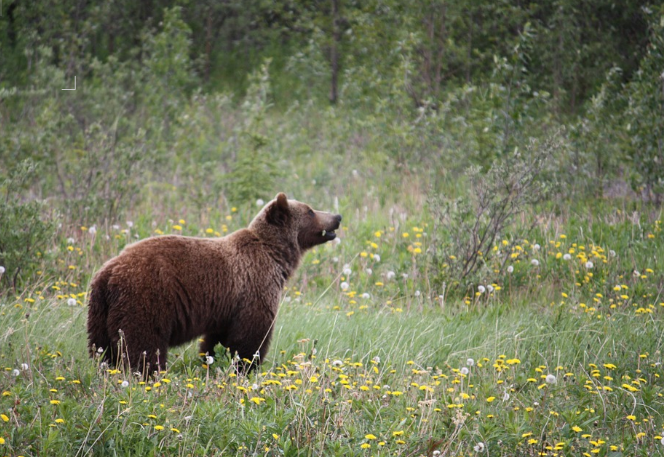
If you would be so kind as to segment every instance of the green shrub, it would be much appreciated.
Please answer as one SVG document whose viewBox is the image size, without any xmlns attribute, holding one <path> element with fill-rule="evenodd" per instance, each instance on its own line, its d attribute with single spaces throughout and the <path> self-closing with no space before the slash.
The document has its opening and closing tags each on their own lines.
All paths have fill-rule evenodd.
<svg viewBox="0 0 664 457">
<path fill-rule="evenodd" d="M 479 167 L 473 166 L 468 169 L 466 177 L 470 186 L 469 195 L 452 200 L 442 195 L 430 195 L 428 203 L 434 219 L 433 239 L 430 252 L 438 286 L 446 283 L 446 289 L 452 291 L 460 287 L 464 291 L 479 280 L 489 275 L 486 265 L 497 252 L 492 249 L 495 241 L 509 229 L 515 216 L 540 199 L 545 189 L 545 184 L 539 178 L 546 161 L 560 145 L 558 137 L 554 136 L 541 143 L 531 141 L 523 153 L 516 148 L 513 153 L 496 163 L 483 175 Z"/>
<path fill-rule="evenodd" d="M 28 279 L 34 274 L 40 259 L 44 254 L 44 250 L 49 247 L 55 232 L 55 224 L 58 214 L 52 214 L 49 210 L 46 202 L 27 195 L 26 189 L 38 175 L 38 166 L 30 160 L 25 160 L 19 164 L 15 170 L 0 184 L 0 265 L 5 268 L 4 274 L 0 275 L 0 296 L 7 285 L 15 289 L 24 281 Z"/>
</svg>

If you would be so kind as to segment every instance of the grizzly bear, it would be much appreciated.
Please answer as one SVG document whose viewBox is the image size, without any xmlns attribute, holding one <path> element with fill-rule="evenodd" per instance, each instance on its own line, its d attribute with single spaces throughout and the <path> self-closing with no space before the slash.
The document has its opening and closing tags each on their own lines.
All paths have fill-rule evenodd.
<svg viewBox="0 0 664 457">
<path fill-rule="evenodd" d="M 219 343 L 246 362 L 237 369 L 244 371 L 250 370 L 263 360 L 267 352 L 284 284 L 294 272 L 306 250 L 334 239 L 342 216 L 314 210 L 306 204 L 288 199 L 284 193 L 279 193 L 274 200 L 265 205 L 248 227 L 220 238 L 203 238 L 179 236 L 163 236 L 146 239 L 127 246 L 118 256 L 106 262 L 92 279 L 88 316 L 88 340 L 91 357 L 101 352 L 106 362 L 116 366 L 120 362 L 145 375 L 165 369 L 168 349 L 205 335 L 199 351 L 214 357 L 214 346 Z"/>
</svg>

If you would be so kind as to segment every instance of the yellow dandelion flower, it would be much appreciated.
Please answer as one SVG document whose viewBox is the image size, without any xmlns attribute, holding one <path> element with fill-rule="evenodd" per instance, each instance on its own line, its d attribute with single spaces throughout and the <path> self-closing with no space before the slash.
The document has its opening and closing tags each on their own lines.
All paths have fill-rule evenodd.
<svg viewBox="0 0 664 457">
<path fill-rule="evenodd" d="M 165 430 L 163 429 L 165 428 L 161 425 L 157 425 L 153 428 L 157 431 Z"/>
</svg>

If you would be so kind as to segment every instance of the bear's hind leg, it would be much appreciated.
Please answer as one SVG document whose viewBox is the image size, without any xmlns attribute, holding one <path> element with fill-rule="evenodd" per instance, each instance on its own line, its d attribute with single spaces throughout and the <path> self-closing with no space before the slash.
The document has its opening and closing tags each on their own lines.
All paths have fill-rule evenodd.
<svg viewBox="0 0 664 457">
<path fill-rule="evenodd" d="M 247 374 L 258 367 L 262 362 L 267 354 L 272 334 L 272 326 L 257 326 L 250 329 L 240 328 L 239 326 L 232 329 L 228 339 L 227 347 L 229 348 L 232 356 L 237 353 L 240 359 L 237 366 L 238 373 Z"/>
</svg>

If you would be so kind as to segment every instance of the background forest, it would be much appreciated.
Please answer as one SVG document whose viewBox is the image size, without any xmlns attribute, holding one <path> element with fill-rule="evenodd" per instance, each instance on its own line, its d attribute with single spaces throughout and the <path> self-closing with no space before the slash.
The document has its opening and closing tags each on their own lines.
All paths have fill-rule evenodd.
<svg viewBox="0 0 664 457">
<path fill-rule="evenodd" d="M 664 4 L 644 1 L 396 0 L 93 1 L 1 0 L 0 13 L 0 455 L 601 455 L 662 455 L 664 418 L 662 373 L 664 262 L 661 219 L 664 196 Z M 238 379 L 226 359 L 203 365 L 193 343 L 179 348 L 168 371 L 146 383 L 121 370 L 109 369 L 86 357 L 85 326 L 88 285 L 95 271 L 130 242 L 164 234 L 216 237 L 246 226 L 262 205 L 281 191 L 318 209 L 342 213 L 341 239 L 310 252 L 284 294 L 272 349 L 261 373 Z"/>
</svg>

